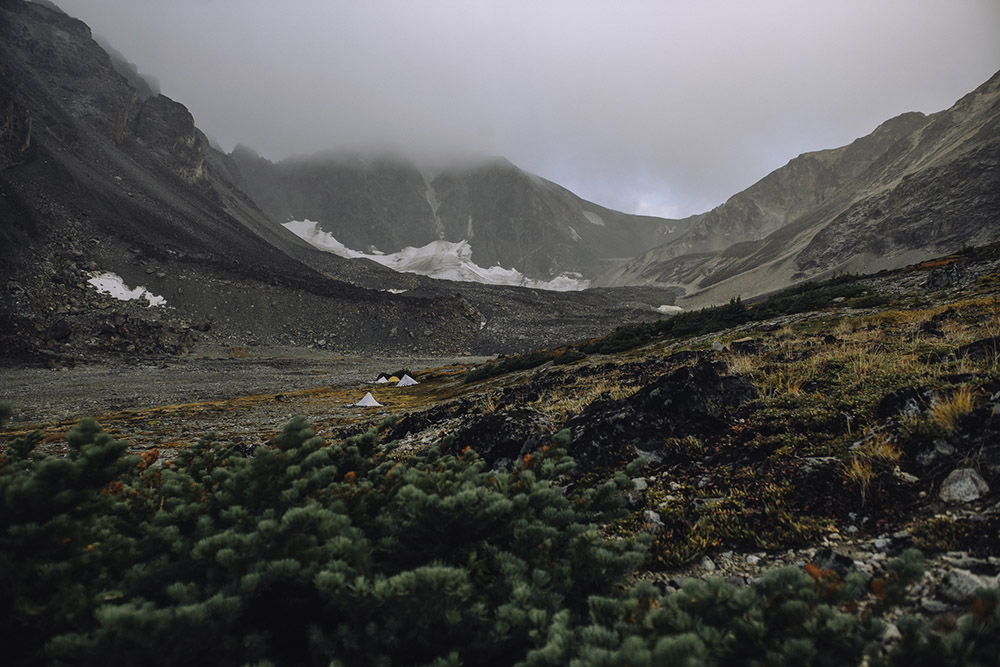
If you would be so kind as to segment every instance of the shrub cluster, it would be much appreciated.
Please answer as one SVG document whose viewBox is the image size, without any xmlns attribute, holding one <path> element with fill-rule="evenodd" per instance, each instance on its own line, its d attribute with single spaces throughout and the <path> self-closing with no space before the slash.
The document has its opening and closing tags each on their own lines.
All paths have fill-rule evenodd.
<svg viewBox="0 0 1000 667">
<path fill-rule="evenodd" d="M 787 289 L 749 307 L 738 297 L 723 305 L 684 312 L 663 320 L 622 325 L 606 336 L 574 345 L 568 350 L 539 350 L 504 358 L 478 367 L 465 374 L 465 382 L 479 381 L 511 372 L 534 368 L 551 361 L 555 364 L 573 363 L 591 354 L 610 354 L 627 351 L 663 338 L 702 335 L 756 321 L 829 307 L 835 298 L 842 297 L 848 300 L 846 304 L 856 307 L 869 307 L 879 305 L 888 301 L 882 294 L 869 294 L 856 277 L 846 275 L 832 278 L 820 283 L 808 282 Z"/>
<path fill-rule="evenodd" d="M 580 350 L 586 353 L 610 354 L 629 350 L 662 338 L 702 335 L 757 321 L 829 307 L 835 298 L 843 297 L 851 307 L 870 307 L 880 305 L 888 301 L 884 295 L 867 293 L 867 288 L 858 281 L 857 277 L 844 275 L 829 279 L 820 283 L 808 282 L 789 288 L 748 307 L 738 296 L 724 305 L 683 312 L 669 318 L 651 322 L 623 325 L 609 335 L 579 346 Z"/>
<path fill-rule="evenodd" d="M 30 448 L 38 438 L 12 446 L 0 472 L 0 605 L 0 627 L 6 664 L 107 661 L 128 664 L 245 664 L 268 660 L 281 664 L 512 664 L 539 643 L 557 613 L 585 618 L 590 595 L 612 595 L 643 557 L 635 542 L 602 538 L 596 523 L 615 519 L 626 477 L 569 495 L 562 486 L 573 464 L 564 454 L 565 437 L 507 470 L 489 470 L 472 450 L 453 457 L 433 449 L 420 456 L 392 458 L 373 431 L 338 444 L 327 444 L 299 417 L 268 447 L 247 458 L 209 437 L 166 464 L 124 455 L 125 448 L 88 419 L 71 432 L 69 457 L 39 457 Z"/>
<path fill-rule="evenodd" d="M 468 371 L 464 378 L 464 382 L 475 382 L 515 371 L 532 369 L 542 365 L 554 359 L 554 352 L 547 350 L 539 350 L 503 358 L 483 365 Z"/>
<path fill-rule="evenodd" d="M 434 448 L 408 457 L 379 442 L 376 430 L 333 445 L 316 436 L 303 418 L 295 418 L 271 446 L 248 457 L 210 437 L 165 464 L 151 454 L 125 457 L 125 447 L 87 419 L 68 435 L 69 455 L 54 459 L 34 452 L 39 435 L 13 442 L 0 463 L 0 624 L 5 664 L 149 664 L 520 665 L 937 664 L 988 664 L 1000 649 L 1000 613 L 996 591 L 982 591 L 968 614 L 946 628 L 905 616 L 896 622 L 903 638 L 884 648 L 882 612 L 903 600 L 907 584 L 920 576 L 919 553 L 909 553 L 888 566 L 889 577 L 869 585 L 857 575 L 843 580 L 814 568 L 775 570 L 753 586 L 734 587 L 717 580 L 691 583 L 664 597 L 647 582 L 628 588 L 625 581 L 643 559 L 641 543 L 607 537 L 599 527 L 621 515 L 620 494 L 630 484 L 624 475 L 590 488 L 568 488 L 567 434 L 507 469 L 489 470 L 472 450 L 451 457 Z"/>
</svg>

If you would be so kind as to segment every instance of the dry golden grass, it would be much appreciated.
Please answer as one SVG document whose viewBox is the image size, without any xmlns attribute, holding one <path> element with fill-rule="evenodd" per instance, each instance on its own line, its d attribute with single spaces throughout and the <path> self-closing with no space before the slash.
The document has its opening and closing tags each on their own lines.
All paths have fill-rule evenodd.
<svg viewBox="0 0 1000 667">
<path fill-rule="evenodd" d="M 494 397 L 490 394 L 483 394 L 477 401 L 477 405 L 482 412 L 488 414 L 495 412 L 497 407 Z"/>
<path fill-rule="evenodd" d="M 850 481 L 858 485 L 862 496 L 862 503 L 866 500 L 871 484 L 881 471 L 893 469 L 901 460 L 902 452 L 889 435 L 880 431 L 875 431 L 868 434 L 849 462 L 845 463 L 843 474 Z"/>
<path fill-rule="evenodd" d="M 571 388 L 556 390 L 549 390 L 542 394 L 532 405 L 540 411 L 552 417 L 557 421 L 562 421 L 577 414 L 584 408 L 600 396 L 606 394 L 613 400 L 622 400 L 631 396 L 638 392 L 641 387 L 637 385 L 625 385 L 608 378 L 597 378 L 592 381 L 576 385 Z"/>
<path fill-rule="evenodd" d="M 783 396 L 801 396 L 804 379 L 785 370 L 782 370 L 763 375 L 755 384 L 764 398 L 775 398 Z"/>
<path fill-rule="evenodd" d="M 775 333 L 775 339 L 778 340 L 796 339 L 799 337 L 797 333 L 794 328 L 790 325 L 785 325 Z"/>
<path fill-rule="evenodd" d="M 952 433 L 956 431 L 959 423 L 964 417 L 971 413 L 974 408 L 974 397 L 972 389 L 967 386 L 963 386 L 946 398 L 934 402 L 931 407 L 929 417 L 932 423 L 947 433 Z"/>
<path fill-rule="evenodd" d="M 845 477 L 860 488 L 863 503 L 865 501 L 870 486 L 876 475 L 874 468 L 870 461 L 856 456 L 851 459 L 849 463 L 845 464 L 844 471 Z"/>
<path fill-rule="evenodd" d="M 860 455 L 865 457 L 874 462 L 893 466 L 899 463 L 902 456 L 902 452 L 894 442 L 890 436 L 882 432 L 876 432 L 866 438 L 860 450 Z"/>
<path fill-rule="evenodd" d="M 848 336 L 854 333 L 857 329 L 857 318 L 844 318 L 839 321 L 836 326 L 832 327 L 831 333 L 837 337 L 840 338 Z"/>
<path fill-rule="evenodd" d="M 754 355 L 743 355 L 731 354 L 726 356 L 727 370 L 729 374 L 738 375 L 752 376 L 758 371 L 762 364 L 761 357 Z"/>
</svg>

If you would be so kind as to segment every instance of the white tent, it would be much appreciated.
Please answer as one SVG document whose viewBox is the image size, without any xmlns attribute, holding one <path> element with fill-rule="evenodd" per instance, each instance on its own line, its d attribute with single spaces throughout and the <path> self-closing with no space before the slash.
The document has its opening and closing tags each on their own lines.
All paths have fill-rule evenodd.
<svg viewBox="0 0 1000 667">
<path fill-rule="evenodd" d="M 367 392 L 365 396 L 359 401 L 354 406 L 372 407 L 383 406 L 372 396 L 371 392 Z"/>
<path fill-rule="evenodd" d="M 401 379 L 396 386 L 399 387 L 410 386 L 420 384 L 406 373 Z"/>
<path fill-rule="evenodd" d="M 376 381 L 374 382 L 381 384 L 385 384 L 389 382 L 388 378 L 384 375 L 380 375 Z"/>
</svg>

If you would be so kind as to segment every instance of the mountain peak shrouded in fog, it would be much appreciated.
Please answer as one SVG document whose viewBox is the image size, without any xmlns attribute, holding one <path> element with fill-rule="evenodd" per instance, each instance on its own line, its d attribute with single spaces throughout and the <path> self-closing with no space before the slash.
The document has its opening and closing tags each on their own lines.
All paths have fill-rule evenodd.
<svg viewBox="0 0 1000 667">
<path fill-rule="evenodd" d="M 1000 67 L 999 6 L 994 0 L 801 3 L 788 1 L 675 3 L 570 1 L 453 3 L 447 1 L 355 3 L 178 0 L 170 3 L 61 0 L 60 7 L 86 22 L 147 75 L 157 76 L 165 94 L 188 105 L 200 128 L 227 150 L 242 142 L 274 161 L 324 150 L 396 150 L 423 162 L 427 154 L 467 153 L 505 156 L 521 168 L 567 187 L 589 201 L 626 212 L 678 217 L 709 210 L 800 154 L 849 142 L 872 131 L 883 120 L 908 111 L 935 112 L 947 108 Z"/>
</svg>

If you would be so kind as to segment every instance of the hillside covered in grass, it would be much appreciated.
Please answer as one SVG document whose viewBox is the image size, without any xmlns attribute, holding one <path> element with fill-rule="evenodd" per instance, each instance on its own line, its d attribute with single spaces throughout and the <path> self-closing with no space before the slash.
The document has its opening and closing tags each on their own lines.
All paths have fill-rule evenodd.
<svg viewBox="0 0 1000 667">
<path fill-rule="evenodd" d="M 83 422 L 56 444 L 41 430 L 7 429 L 0 452 L 2 630 L 13 665 L 117 660 L 169 665 L 188 660 L 228 664 L 991 664 L 998 649 L 997 575 L 1000 571 L 1000 299 L 1000 252 L 992 246 L 895 272 L 810 284 L 752 303 L 733 303 L 471 368 L 415 372 L 419 386 L 371 388 L 384 409 L 340 408 L 356 387 L 301 392 L 311 414 L 279 428 L 261 423 L 266 439 L 164 436 L 165 446 L 128 444 L 137 414 Z"/>
</svg>

